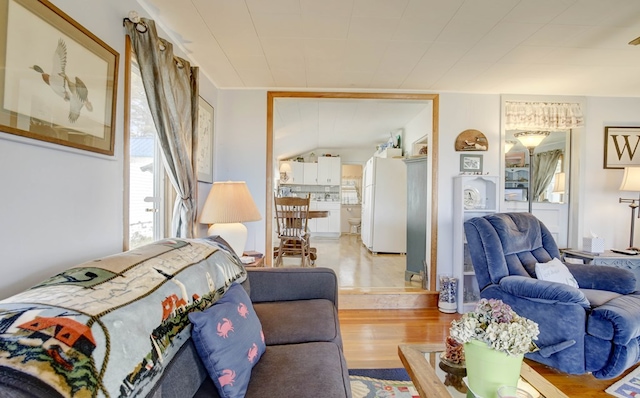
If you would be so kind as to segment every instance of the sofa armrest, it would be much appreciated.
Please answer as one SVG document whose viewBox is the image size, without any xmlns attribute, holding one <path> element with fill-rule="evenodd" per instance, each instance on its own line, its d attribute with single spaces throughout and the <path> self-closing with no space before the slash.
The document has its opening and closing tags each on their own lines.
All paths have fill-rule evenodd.
<svg viewBox="0 0 640 398">
<path fill-rule="evenodd" d="M 585 308 L 590 308 L 590 304 L 583 292 L 576 288 L 561 283 L 539 280 L 534 278 L 519 276 L 508 276 L 501 279 L 499 286 L 504 292 L 517 297 L 539 301 L 573 304 L 578 304 Z"/>
<path fill-rule="evenodd" d="M 247 268 L 250 287 L 250 297 L 253 302 L 289 301 L 311 299 L 326 299 L 332 301 L 338 308 L 338 283 L 336 275 L 332 269 L 319 267 L 321 268 Z"/>
<path fill-rule="evenodd" d="M 610 291 L 622 294 L 628 294 L 635 291 L 636 281 L 636 277 L 632 271 L 625 269 L 608 266 L 587 265 L 579 264 L 572 264 L 565 264 L 576 280 L 580 288 L 589 289 Z"/>
</svg>

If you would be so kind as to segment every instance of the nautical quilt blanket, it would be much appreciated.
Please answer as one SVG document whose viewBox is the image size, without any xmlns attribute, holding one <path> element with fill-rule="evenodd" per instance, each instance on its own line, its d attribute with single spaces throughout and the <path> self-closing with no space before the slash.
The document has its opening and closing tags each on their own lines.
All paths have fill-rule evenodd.
<svg viewBox="0 0 640 398">
<path fill-rule="evenodd" d="M 66 397 L 130 397 L 147 395 L 162 374 L 164 368 L 191 334 L 188 312 L 204 310 L 214 303 L 234 281 L 241 282 L 246 278 L 246 271 L 238 259 L 218 243 L 204 239 L 185 240 L 173 239 L 158 242 L 131 251 L 89 262 L 63 272 L 22 293 L 0 301 L 0 366 L 8 367 L 37 377 Z"/>
</svg>

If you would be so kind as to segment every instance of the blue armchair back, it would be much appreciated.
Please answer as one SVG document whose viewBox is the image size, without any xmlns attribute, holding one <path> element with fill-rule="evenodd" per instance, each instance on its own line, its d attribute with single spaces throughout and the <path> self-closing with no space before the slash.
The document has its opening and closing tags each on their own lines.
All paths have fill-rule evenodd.
<svg viewBox="0 0 640 398">
<path fill-rule="evenodd" d="M 467 240 L 472 257 L 480 290 L 491 284 L 498 284 L 503 277 L 513 275 L 535 277 L 535 264 L 549 261 L 555 257 L 560 258 L 559 250 L 551 234 L 544 224 L 528 213 L 497 213 L 468 221 L 475 226 L 475 230 L 467 234 Z M 482 248 L 482 250 L 473 250 L 476 248 Z"/>
</svg>

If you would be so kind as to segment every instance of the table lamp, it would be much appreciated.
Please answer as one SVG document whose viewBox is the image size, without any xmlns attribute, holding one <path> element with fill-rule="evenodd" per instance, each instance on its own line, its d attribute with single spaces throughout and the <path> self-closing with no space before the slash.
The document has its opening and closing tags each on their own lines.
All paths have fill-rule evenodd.
<svg viewBox="0 0 640 398">
<path fill-rule="evenodd" d="M 281 181 L 286 183 L 289 179 L 292 172 L 291 166 L 287 163 L 282 163 L 279 170 L 280 172 L 280 179 Z"/>
<path fill-rule="evenodd" d="M 529 184 L 527 198 L 528 196 L 528 209 L 529 213 L 532 213 L 533 189 L 533 156 L 535 148 L 551 133 L 548 131 L 524 131 L 515 133 L 514 136 L 519 141 L 529 150 Z"/>
<path fill-rule="evenodd" d="M 241 223 L 246 222 L 261 220 L 261 215 L 244 181 L 229 181 L 225 182 L 214 182 L 204 205 L 200 219 L 200 223 L 209 224 L 208 235 L 218 235 L 225 240 L 238 256 L 242 256 L 245 246 L 248 234 L 246 226 Z"/>
<path fill-rule="evenodd" d="M 619 190 L 621 191 L 640 192 L 640 167 L 624 167 L 624 175 Z M 629 250 L 633 250 L 638 251 L 639 249 L 634 246 L 634 234 L 635 212 L 639 205 L 640 197 L 637 199 L 629 199 L 619 198 L 619 203 L 629 203 L 629 207 L 631 208 L 631 216 L 630 237 Z"/>
</svg>

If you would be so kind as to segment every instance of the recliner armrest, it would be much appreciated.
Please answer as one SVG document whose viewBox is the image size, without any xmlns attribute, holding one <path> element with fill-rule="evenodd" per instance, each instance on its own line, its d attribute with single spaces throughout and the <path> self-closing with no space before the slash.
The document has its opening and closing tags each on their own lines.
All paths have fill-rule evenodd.
<svg viewBox="0 0 640 398">
<path fill-rule="evenodd" d="M 590 303 L 582 292 L 576 288 L 561 283 L 539 280 L 534 278 L 519 276 L 508 276 L 501 279 L 499 284 L 501 289 L 506 293 L 519 297 L 530 299 L 571 304 L 578 304 L 585 308 L 590 308 Z"/>
<path fill-rule="evenodd" d="M 250 297 L 253 302 L 291 301 L 296 300 L 319 299 L 329 299 L 338 308 L 338 283 L 336 275 L 332 269 L 319 267 L 315 268 L 299 268 L 246 268 L 250 285 Z"/>
<path fill-rule="evenodd" d="M 588 265 L 567 263 L 565 264 L 576 280 L 580 288 L 611 291 L 622 294 L 628 294 L 635 291 L 636 281 L 636 277 L 632 271 L 625 269 L 607 266 Z"/>
</svg>

